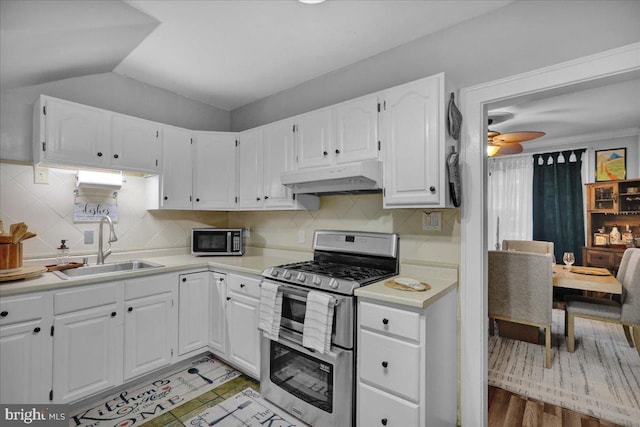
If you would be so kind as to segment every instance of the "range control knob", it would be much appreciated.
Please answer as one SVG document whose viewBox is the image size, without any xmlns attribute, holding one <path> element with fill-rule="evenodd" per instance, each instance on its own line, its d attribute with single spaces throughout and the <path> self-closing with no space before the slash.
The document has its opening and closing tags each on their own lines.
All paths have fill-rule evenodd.
<svg viewBox="0 0 640 427">
<path fill-rule="evenodd" d="M 322 280 L 319 276 L 315 275 L 314 276 L 312 281 L 314 285 L 320 286 L 322 282 Z"/>
<path fill-rule="evenodd" d="M 329 283 L 329 286 L 333 289 L 337 289 L 339 284 L 338 284 L 337 280 L 333 279 L 331 279 Z"/>
<path fill-rule="evenodd" d="M 283 274 L 283 278 L 288 280 L 292 277 L 292 273 L 290 271 L 286 271 L 286 269 Z"/>
<path fill-rule="evenodd" d="M 303 273 L 299 273 L 296 279 L 297 280 L 302 283 L 304 283 L 306 281 L 306 277 Z"/>
<path fill-rule="evenodd" d="M 278 276 L 279 272 L 278 270 L 272 269 L 271 274 L 270 272 L 271 276 L 276 277 Z"/>
</svg>

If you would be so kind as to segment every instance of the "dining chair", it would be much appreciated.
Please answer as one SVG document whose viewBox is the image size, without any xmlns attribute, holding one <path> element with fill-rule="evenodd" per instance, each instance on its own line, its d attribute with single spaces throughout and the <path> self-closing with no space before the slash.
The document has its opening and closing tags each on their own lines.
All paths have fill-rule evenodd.
<svg viewBox="0 0 640 427">
<path fill-rule="evenodd" d="M 542 254 L 512 251 L 488 251 L 489 318 L 491 323 L 495 319 L 533 326 L 545 329 L 545 368 L 551 368 L 551 334 L 552 312 L 552 256 L 548 254 Z"/>
<path fill-rule="evenodd" d="M 525 240 L 502 240 L 502 250 L 509 251 L 509 250 L 514 251 L 535 253 L 542 254 L 554 254 L 554 243 L 545 241 Z"/>
<path fill-rule="evenodd" d="M 625 251 L 617 273 L 617 279 L 622 285 L 621 302 L 598 298 L 579 296 L 572 296 L 567 299 L 565 310 L 566 321 L 565 325 L 569 352 L 575 352 L 575 318 L 579 317 L 622 325 L 625 335 L 630 347 L 635 347 L 640 356 L 640 248 L 630 248 Z M 632 340 L 630 328 L 634 331 Z"/>
</svg>

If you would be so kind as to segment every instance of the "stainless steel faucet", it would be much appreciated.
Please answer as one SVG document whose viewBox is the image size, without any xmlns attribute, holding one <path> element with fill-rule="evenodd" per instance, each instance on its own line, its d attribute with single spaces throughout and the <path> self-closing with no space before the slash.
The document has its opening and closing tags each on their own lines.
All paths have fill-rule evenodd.
<svg viewBox="0 0 640 427">
<path fill-rule="evenodd" d="M 101 219 L 99 225 L 99 240 L 98 245 L 97 264 L 104 264 L 104 260 L 111 254 L 111 243 L 117 241 L 117 237 L 114 228 L 113 223 L 110 217 L 104 214 Z M 108 248 L 105 252 L 103 249 L 103 225 L 106 219 L 109 225 L 109 229 Z"/>
</svg>

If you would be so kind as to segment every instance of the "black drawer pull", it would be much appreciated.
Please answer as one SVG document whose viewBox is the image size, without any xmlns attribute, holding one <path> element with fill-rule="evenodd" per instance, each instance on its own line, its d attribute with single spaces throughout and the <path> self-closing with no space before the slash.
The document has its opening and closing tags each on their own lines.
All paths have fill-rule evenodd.
<svg viewBox="0 0 640 427">
<path fill-rule="evenodd" d="M 383 361 L 381 364 L 383 368 L 387 368 L 388 367 L 388 363 L 387 361 Z"/>
<path fill-rule="evenodd" d="M 111 317 L 116 317 L 117 313 L 115 311 L 111 313 Z"/>
<path fill-rule="evenodd" d="M 240 288 L 244 288 L 246 285 L 243 283 L 241 283 L 240 286 Z"/>
<path fill-rule="evenodd" d="M 226 298 L 228 302 L 229 301 L 231 300 L 231 297 L 228 297 Z"/>
<path fill-rule="evenodd" d="M 388 422 L 387 418 L 382 418 L 381 420 L 381 424 L 385 426 L 386 426 Z"/>
<path fill-rule="evenodd" d="M 340 150 L 338 149 L 336 149 L 335 152 L 336 154 L 340 154 Z"/>
<path fill-rule="evenodd" d="M 328 152 L 327 151 L 323 151 L 323 156 L 327 156 L 328 154 Z"/>
<path fill-rule="evenodd" d="M 434 186 L 430 186 L 429 190 L 430 190 L 431 193 L 435 193 L 436 192 L 436 188 Z"/>
<path fill-rule="evenodd" d="M 6 317 L 8 315 L 8 311 L 3 311 L 0 313 L 0 317 Z"/>
<path fill-rule="evenodd" d="M 103 153 L 102 155 L 102 152 L 98 152 L 97 155 L 98 157 L 102 157 Z"/>
<path fill-rule="evenodd" d="M 182 282 L 186 282 L 187 280 L 187 278 L 182 278 Z"/>
<path fill-rule="evenodd" d="M 387 318 L 384 318 L 383 317 L 382 322 L 384 325 L 388 325 L 389 321 Z"/>
<path fill-rule="evenodd" d="M 117 154 L 115 154 L 113 155 L 114 159 L 118 159 L 119 157 L 119 155 Z"/>
<path fill-rule="evenodd" d="M 133 311 L 133 307 L 129 307 L 128 310 L 128 312 L 132 312 Z"/>
<path fill-rule="evenodd" d="M 33 331 L 34 333 L 38 333 L 42 330 L 41 329 L 40 327 L 36 327 Z"/>
<path fill-rule="evenodd" d="M 164 200 L 168 200 L 168 197 L 166 196 L 164 196 Z"/>
</svg>

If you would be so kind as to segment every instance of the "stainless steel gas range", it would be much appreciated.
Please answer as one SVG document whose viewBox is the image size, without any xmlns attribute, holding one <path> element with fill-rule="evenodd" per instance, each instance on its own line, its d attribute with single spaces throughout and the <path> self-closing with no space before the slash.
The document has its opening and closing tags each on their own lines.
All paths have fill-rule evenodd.
<svg viewBox="0 0 640 427">
<path fill-rule="evenodd" d="M 278 284 L 283 296 L 281 324 L 278 342 L 261 337 L 261 393 L 263 397 L 315 427 L 354 425 L 356 346 L 355 332 L 357 316 L 354 289 L 398 274 L 398 234 L 319 230 L 314 232 L 313 244 L 314 254 L 313 260 L 268 268 L 262 273 L 263 281 L 270 281 Z M 335 304 L 330 351 L 323 354 L 306 348 L 302 345 L 307 295 L 312 290 L 321 291 L 331 295 Z"/>
</svg>

